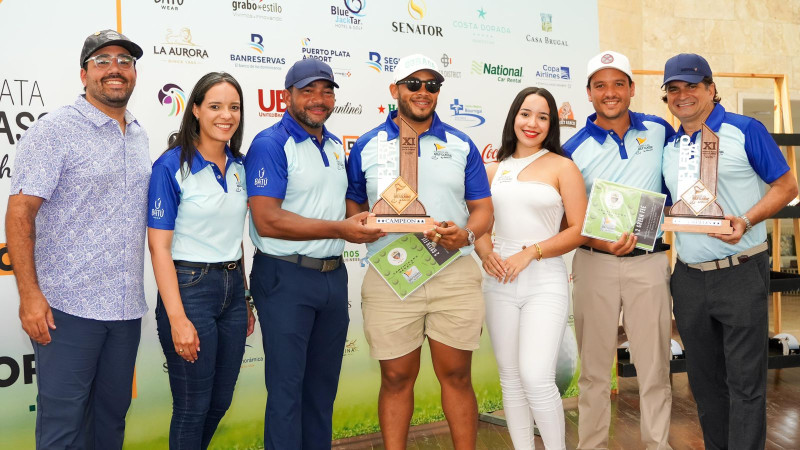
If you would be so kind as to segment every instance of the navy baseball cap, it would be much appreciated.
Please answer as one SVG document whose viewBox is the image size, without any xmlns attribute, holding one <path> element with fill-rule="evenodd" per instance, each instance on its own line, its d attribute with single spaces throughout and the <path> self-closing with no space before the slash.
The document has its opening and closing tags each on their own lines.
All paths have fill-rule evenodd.
<svg viewBox="0 0 800 450">
<path fill-rule="evenodd" d="M 143 51 L 140 46 L 133 42 L 125 36 L 113 30 L 107 29 L 106 30 L 98 31 L 87 37 L 84 43 L 80 56 L 80 66 L 83 67 L 90 56 L 97 51 L 105 46 L 117 45 L 122 47 L 129 51 L 136 59 L 140 59 L 143 55 Z"/>
<path fill-rule="evenodd" d="M 307 58 L 296 62 L 288 71 L 285 80 L 285 90 L 293 86 L 297 88 L 302 88 L 317 80 L 326 80 L 331 82 L 335 88 L 339 88 L 339 86 L 334 80 L 334 76 L 331 67 L 327 64 L 319 60 L 311 58 Z"/>
<path fill-rule="evenodd" d="M 702 56 L 695 54 L 682 53 L 670 58 L 665 64 L 663 86 L 672 81 L 682 81 L 694 84 L 701 82 L 706 77 L 712 77 L 712 72 L 708 63 Z"/>
</svg>

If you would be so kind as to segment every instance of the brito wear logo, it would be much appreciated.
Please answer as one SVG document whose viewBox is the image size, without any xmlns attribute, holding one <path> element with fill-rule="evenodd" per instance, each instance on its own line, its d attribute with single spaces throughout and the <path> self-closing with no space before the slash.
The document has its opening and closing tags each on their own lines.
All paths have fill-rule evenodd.
<svg viewBox="0 0 800 450">
<path fill-rule="evenodd" d="M 265 176 L 265 168 L 262 167 L 259 171 L 258 173 L 258 177 L 254 180 L 254 186 L 257 187 L 266 187 L 268 183 L 268 181 L 266 177 Z"/>
<path fill-rule="evenodd" d="M 155 200 L 154 204 L 154 208 L 151 209 L 151 216 L 155 219 L 160 219 L 164 217 L 164 212 L 165 212 L 163 208 L 161 208 L 162 204 L 161 198 L 160 197 Z"/>
<path fill-rule="evenodd" d="M 166 107 L 169 111 L 168 116 L 178 116 L 185 108 L 185 93 L 177 84 L 165 84 L 158 93 L 158 97 L 160 104 Z"/>
</svg>

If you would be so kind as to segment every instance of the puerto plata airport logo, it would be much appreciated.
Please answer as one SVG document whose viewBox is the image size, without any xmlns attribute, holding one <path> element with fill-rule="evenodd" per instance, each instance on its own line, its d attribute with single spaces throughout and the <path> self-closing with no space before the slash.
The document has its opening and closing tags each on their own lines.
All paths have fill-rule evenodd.
<svg viewBox="0 0 800 450">
<path fill-rule="evenodd" d="M 523 67 L 507 67 L 501 64 L 495 64 L 472 60 L 472 66 L 471 73 L 479 75 L 491 75 L 496 76 L 498 82 L 521 83 L 523 72 Z"/>
<path fill-rule="evenodd" d="M 163 105 L 169 111 L 168 116 L 178 116 L 185 108 L 186 96 L 183 90 L 177 84 L 165 84 L 158 93 L 158 99 L 161 105 Z"/>
<path fill-rule="evenodd" d="M 511 34 L 511 27 L 504 24 L 491 21 L 491 14 L 482 7 L 473 11 L 471 15 L 466 18 L 458 19 L 454 19 L 452 23 L 452 27 L 463 32 L 469 33 L 471 38 L 474 43 L 489 44 L 495 44 L 495 40 L 498 36 Z"/>
<path fill-rule="evenodd" d="M 340 29 L 359 30 L 363 29 L 363 21 L 365 16 L 366 0 L 342 0 L 342 3 L 330 6 L 330 13 L 334 20 L 334 26 Z"/>
<path fill-rule="evenodd" d="M 265 20 L 281 21 L 283 9 L 280 3 L 272 1 L 260 0 L 248 0 L 246 1 L 232 1 L 231 6 L 234 17 L 251 18 Z"/>
<path fill-rule="evenodd" d="M 265 54 L 266 49 L 264 45 L 264 39 L 261 34 L 251 33 L 249 37 L 249 42 L 246 44 L 248 49 L 248 53 L 234 53 L 230 54 L 230 59 L 236 68 L 250 68 L 274 70 L 281 70 L 286 62 L 285 58 L 280 56 Z"/>
<path fill-rule="evenodd" d="M 563 127 L 567 127 L 576 128 L 577 123 L 574 117 L 573 111 L 569 102 L 564 102 L 558 110 L 559 126 Z"/>
<path fill-rule="evenodd" d="M 411 23 L 406 21 L 393 21 L 391 25 L 392 31 L 396 33 L 436 37 L 443 37 L 442 27 L 438 25 L 425 24 L 417 22 L 423 19 L 427 13 L 427 8 L 424 0 L 409 0 L 407 4 L 408 13 L 411 19 L 416 22 Z"/>
<path fill-rule="evenodd" d="M 162 207 L 162 202 L 160 197 L 154 201 L 154 206 L 151 210 L 151 214 L 152 218 L 156 219 L 160 219 L 164 217 L 164 210 Z"/>
<path fill-rule="evenodd" d="M 349 60 L 351 56 L 348 50 L 333 48 L 317 48 L 312 45 L 312 41 L 309 37 L 301 39 L 301 49 L 302 59 L 306 59 L 311 58 L 320 60 L 330 65 L 335 75 L 347 77 L 353 76 L 351 72 L 348 68 L 342 66 L 348 66 Z"/>
<path fill-rule="evenodd" d="M 186 0 L 154 0 L 153 4 L 162 10 L 169 11 L 178 11 L 184 4 Z"/>
<path fill-rule="evenodd" d="M 179 29 L 167 28 L 164 40 L 162 44 L 153 45 L 153 54 L 160 57 L 170 63 L 199 64 L 209 56 L 207 50 L 203 47 L 195 43 L 190 27 L 183 27 Z"/>
<path fill-rule="evenodd" d="M 257 176 L 254 180 L 254 186 L 257 187 L 266 187 L 268 183 L 268 181 L 265 175 L 265 169 L 263 166 L 258 172 Z"/>
<path fill-rule="evenodd" d="M 458 98 L 454 98 L 454 102 L 450 104 L 450 108 L 453 112 L 453 120 L 460 122 L 460 125 L 466 127 L 476 127 L 484 124 L 486 120 L 482 115 L 482 108 L 480 105 L 466 104 L 461 104 Z"/>
<path fill-rule="evenodd" d="M 366 63 L 368 67 L 375 71 L 379 73 L 384 71 L 389 72 L 393 72 L 400 58 L 394 57 L 382 57 L 380 53 L 372 51 L 370 51 L 368 56 L 370 57 Z"/>
</svg>

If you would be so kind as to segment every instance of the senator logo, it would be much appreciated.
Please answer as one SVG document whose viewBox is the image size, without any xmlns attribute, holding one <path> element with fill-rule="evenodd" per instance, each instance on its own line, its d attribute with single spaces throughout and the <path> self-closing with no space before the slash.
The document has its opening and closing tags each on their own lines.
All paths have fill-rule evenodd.
<svg viewBox="0 0 800 450">
<path fill-rule="evenodd" d="M 407 34 L 438 37 L 443 37 L 442 31 L 442 27 L 438 25 L 432 25 L 395 21 L 391 24 L 393 32 Z M 409 15 L 413 20 L 417 21 L 421 20 L 425 17 L 427 10 L 424 0 L 408 0 L 408 11 Z"/>
<path fill-rule="evenodd" d="M 400 58 L 394 57 L 382 57 L 380 53 L 371 51 L 369 53 L 369 58 L 366 63 L 368 67 L 374 70 L 379 73 L 384 71 L 389 72 L 393 72 Z"/>
<path fill-rule="evenodd" d="M 231 6 L 234 17 L 253 18 L 265 20 L 281 21 L 282 7 L 279 2 L 270 2 L 268 3 L 263 0 L 255 0 L 251 1 L 232 1 Z"/>
<path fill-rule="evenodd" d="M 563 127 L 567 127 L 576 128 L 577 123 L 574 117 L 573 111 L 569 102 L 564 102 L 558 110 L 559 126 Z"/>
<path fill-rule="evenodd" d="M 261 34 L 251 33 L 249 41 L 247 44 L 249 51 L 248 53 L 234 53 L 230 54 L 230 59 L 236 68 L 250 68 L 274 70 L 280 70 L 285 63 L 285 58 L 274 55 L 264 55 L 265 47 L 263 43 L 264 39 Z"/>
<path fill-rule="evenodd" d="M 287 107 L 285 95 L 285 91 L 282 88 L 277 90 L 273 89 L 266 92 L 262 89 L 258 89 L 259 117 L 282 117 L 283 113 L 285 113 Z"/>
<path fill-rule="evenodd" d="M 13 270 L 8 252 L 6 243 L 0 243 L 0 276 L 11 275 L 13 274 Z"/>
<path fill-rule="evenodd" d="M 415 20 L 421 20 L 425 16 L 427 9 L 424 0 L 409 0 L 408 5 L 407 4 L 409 15 Z"/>
<path fill-rule="evenodd" d="M 334 27 L 342 29 L 359 30 L 363 29 L 363 22 L 365 15 L 366 0 L 344 0 L 340 5 L 330 5 L 330 13 L 334 20 Z"/>
<path fill-rule="evenodd" d="M 180 7 L 184 5 L 185 0 L 154 0 L 154 4 L 159 7 L 163 10 L 170 11 L 179 11 Z"/>
<path fill-rule="evenodd" d="M 168 62 L 181 63 L 198 64 L 208 57 L 208 51 L 194 42 L 190 28 L 184 27 L 175 32 L 171 28 L 167 29 L 163 44 L 153 46 L 153 54 L 166 58 Z"/>
<path fill-rule="evenodd" d="M 482 108 L 480 105 L 468 104 L 461 104 L 458 98 L 454 98 L 454 102 L 450 104 L 450 108 L 453 112 L 453 120 L 461 122 L 464 127 L 476 127 L 482 125 L 486 120 L 482 115 Z"/>
<path fill-rule="evenodd" d="M 472 66 L 471 73 L 481 75 L 493 75 L 497 77 L 497 81 L 516 83 L 520 83 L 523 75 L 523 67 L 507 67 L 501 64 L 494 64 L 472 60 Z"/>
<path fill-rule="evenodd" d="M 185 109 L 186 96 L 184 91 L 176 84 L 170 84 L 163 85 L 157 96 L 160 104 L 165 107 L 165 109 L 169 111 L 168 116 L 172 117 L 177 116 Z"/>
</svg>

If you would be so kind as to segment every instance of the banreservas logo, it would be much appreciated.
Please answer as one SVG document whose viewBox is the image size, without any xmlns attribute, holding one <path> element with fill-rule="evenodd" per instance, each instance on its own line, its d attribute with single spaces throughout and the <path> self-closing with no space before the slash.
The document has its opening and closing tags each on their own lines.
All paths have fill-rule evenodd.
<svg viewBox="0 0 800 450">
<path fill-rule="evenodd" d="M 261 34 L 251 33 L 248 44 L 248 48 L 251 52 L 251 54 L 234 53 L 230 54 L 230 59 L 234 64 L 235 67 L 244 68 L 253 68 L 275 70 L 282 70 L 286 58 L 273 55 L 264 55 L 265 48 L 263 44 L 264 39 Z"/>
<path fill-rule="evenodd" d="M 366 63 L 369 67 L 377 72 L 381 72 L 384 71 L 389 72 L 393 72 L 396 66 L 399 61 L 399 57 L 384 57 L 382 58 L 380 53 L 372 51 L 370 51 L 368 56 L 370 57 Z"/>
</svg>

